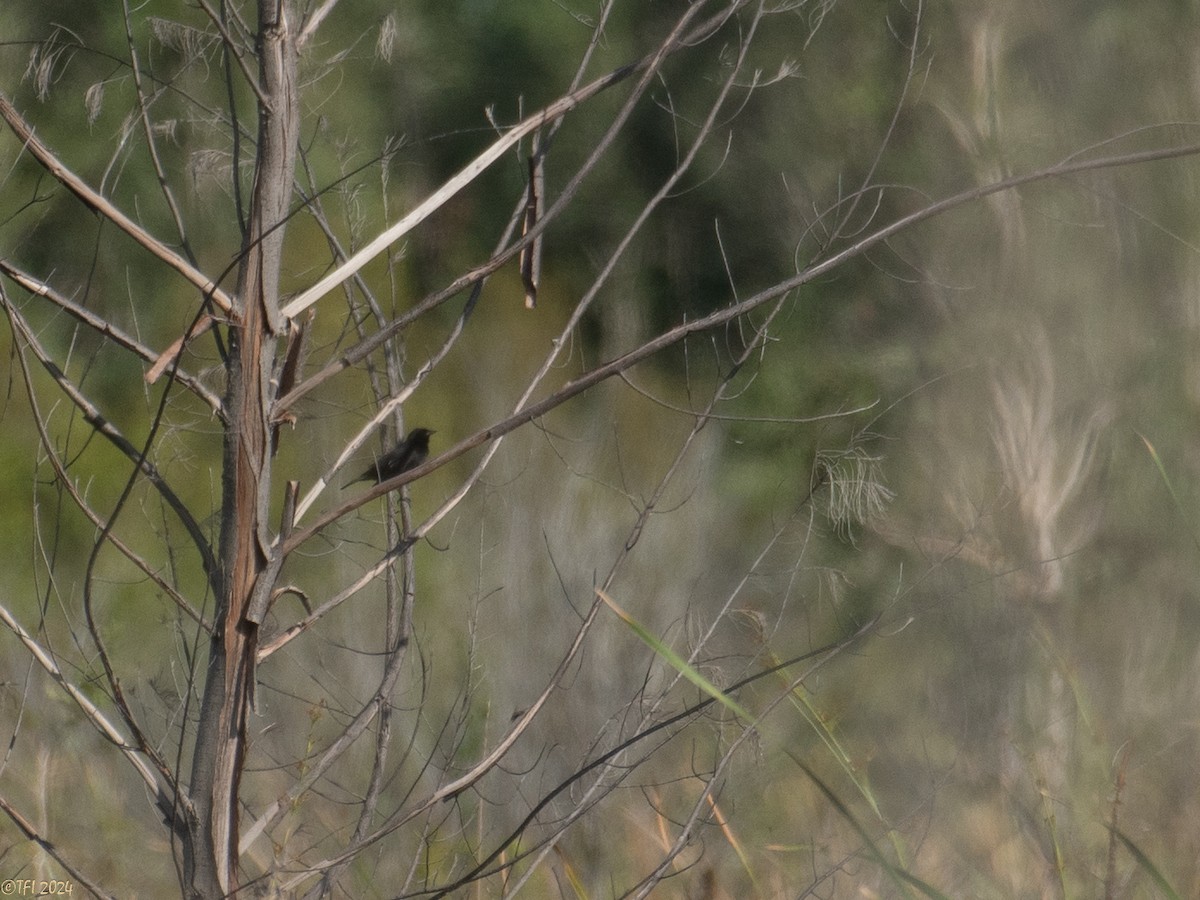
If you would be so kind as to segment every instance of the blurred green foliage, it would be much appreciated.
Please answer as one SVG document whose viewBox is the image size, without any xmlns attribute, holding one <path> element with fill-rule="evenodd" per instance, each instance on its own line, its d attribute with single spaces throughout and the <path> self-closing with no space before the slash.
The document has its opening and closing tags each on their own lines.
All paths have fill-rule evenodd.
<svg viewBox="0 0 1200 900">
<path fill-rule="evenodd" d="M 746 670 L 853 631 L 875 614 L 882 624 L 856 653 L 839 657 L 807 682 L 819 728 L 800 714 L 768 720 L 759 756 L 728 780 L 721 804 L 767 884 L 796 892 L 862 849 L 859 837 L 778 749 L 801 753 L 878 835 L 903 833 L 913 871 L 951 896 L 1092 895 L 1103 881 L 1118 751 L 1132 747 L 1121 825 L 1184 897 L 1200 891 L 1193 784 L 1198 735 L 1196 517 L 1182 521 L 1137 434 L 1147 435 L 1182 497 L 1185 515 L 1200 491 L 1196 164 L 1190 159 L 1077 176 L 986 199 L 897 236 L 792 293 L 770 326 L 771 341 L 733 378 L 670 509 L 647 528 L 640 567 L 620 580 L 615 597 L 665 639 L 683 644 L 713 615 L 773 536 L 779 539 L 738 595 L 712 666 Z M 558 382 L 685 320 L 696 319 L 795 274 L 876 228 L 939 197 L 1078 154 L 1109 155 L 1194 140 L 1196 5 L 1169 3 L 798 3 L 765 19 L 735 100 L 694 168 L 649 221 L 588 313 Z M 432 673 L 415 673 L 400 706 L 428 705 L 400 768 L 411 779 L 426 759 L 460 767 L 530 698 L 699 408 L 746 343 L 751 321 L 691 339 L 514 436 L 419 573 L 429 603 L 417 613 Z M 349 251 L 404 214 L 493 140 L 498 130 L 560 95 L 590 40 L 594 8 L 549 2 L 342 3 L 335 8 L 304 57 L 301 190 L 320 202 L 339 240 Z M 121 9 L 69 2 L 8 2 L 0 9 L 0 83 L 39 134 L 83 178 L 209 273 L 225 275 L 239 248 L 254 136 L 253 96 L 236 77 L 237 143 L 215 30 L 196 7 L 162 0 L 138 4 L 132 19 L 163 168 L 188 225 L 180 235 L 151 166 L 137 121 Z M 512 266 L 487 286 L 458 350 L 405 408 L 406 419 L 437 428 L 443 446 L 502 417 L 639 210 L 689 148 L 749 15 L 668 63 L 578 197 L 546 234 L 545 280 L 536 312 L 525 311 Z M 162 350 L 198 312 L 195 292 L 82 207 L 0 134 L 0 255 Z M 77 636 L 82 571 L 95 526 L 63 512 L 24 400 L 10 329 L 2 331 L 8 365 L 0 470 L 4 501 L 0 535 L 14 549 L 4 574 L 6 602 L 58 647 Z M 142 366 L 7 282 L 5 289 L 76 381 L 137 444 L 169 389 L 167 426 L 152 454 L 208 531 L 220 497 L 220 423 L 180 389 L 142 381 Z M 488 257 L 524 192 L 526 147 L 491 169 L 364 275 L 394 316 Z M 164 739 L 189 650 L 184 618 L 116 563 L 102 571 L 115 649 Z M 555 748 L 538 788 L 569 772 L 607 716 L 643 679 L 663 676 L 615 624 L 541 728 Z M 687 809 L 680 797 L 653 793 L 688 769 L 656 759 L 660 781 L 639 800 L 584 822 L 562 853 L 600 889 L 654 863 L 661 848 L 643 838 Z M 277 469 L 309 487 L 375 407 L 362 372 L 338 379 L 305 398 L 295 430 L 284 430 Z M 111 509 L 129 464 L 92 435 L 37 373 L 55 443 L 98 510 Z M 211 614 L 194 556 L 151 492 L 139 485 L 131 540 Z M 680 3 L 617 4 L 584 81 L 635 59 L 655 46 Z M 546 162 L 551 200 L 593 148 L 625 96 L 623 86 L 568 114 Z M 883 516 L 839 520 L 820 463 L 859 450 L 894 498 Z M 294 566 L 332 592 L 379 555 L 370 511 Z M 308 287 L 333 264 L 322 232 L 303 214 L 290 224 L 285 290 Z M 322 365 L 354 342 L 362 306 L 321 306 L 309 364 Z M 462 308 L 462 298 L 413 324 L 401 353 L 410 376 L 438 346 Z M 280 662 L 274 709 L 313 712 L 303 658 Z M 310 730 L 267 741 L 274 763 L 300 760 L 341 724 L 313 714 Z M 357 608 L 334 620 L 343 633 L 306 641 L 301 651 L 333 661 L 378 608 Z M 731 849 L 711 830 L 706 861 L 730 897 L 750 883 Z M 845 864 L 831 895 L 896 888 L 861 857 Z M 416 515 L 428 513 L 466 473 L 460 460 L 414 488 Z M 113 859 L 106 876 L 146 897 L 172 876 Z M 64 711 L 36 709 L 22 727 L 16 757 L 59 728 Z M 517 821 L 517 787 L 487 784 L 491 829 Z M 199 341 L 184 362 L 219 393 L 220 345 Z M 432 881 L 460 863 L 459 835 L 429 839 Z M 1123 855 L 1118 896 L 1145 896 L 1148 874 Z M 456 749 L 427 729 L 460 709 L 465 737 Z M 33 794 L 30 767 L 13 763 L 3 792 Z M 52 748 L 75 756 L 98 749 L 88 733 Z M 717 745 L 703 725 L 690 736 L 692 751 Z M 834 734 L 850 760 L 836 760 L 820 737 Z M 6 662 L 2 681 L 17 685 L 25 663 Z M 52 776 L 74 790 L 82 777 L 59 766 Z M 488 672 L 476 695 L 473 664 Z"/>
</svg>

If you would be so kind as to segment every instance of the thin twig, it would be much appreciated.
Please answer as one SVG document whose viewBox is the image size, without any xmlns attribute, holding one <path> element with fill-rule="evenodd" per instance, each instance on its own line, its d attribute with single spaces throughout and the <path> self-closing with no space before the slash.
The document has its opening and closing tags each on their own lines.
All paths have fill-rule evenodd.
<svg viewBox="0 0 1200 900">
<path fill-rule="evenodd" d="M 138 111 L 152 168 L 156 175 L 162 193 L 176 227 L 179 240 L 191 264 L 195 266 L 196 260 L 188 244 L 187 233 L 182 214 L 176 201 L 160 158 L 149 113 L 149 102 L 144 90 L 140 65 L 133 33 L 128 0 L 122 0 L 122 7 L 131 72 L 133 76 Z"/>
<path fill-rule="evenodd" d="M 4 605 L 0 603 L 0 620 L 22 643 L 31 656 L 56 683 L 76 704 L 98 732 L 110 741 L 129 761 L 156 798 L 159 809 L 169 811 L 174 803 L 190 806 L 185 795 L 174 796 L 159 782 L 154 770 L 143 757 L 147 750 L 131 743 L 81 689 L 67 679 L 50 654 L 20 624 Z M 168 779 L 169 783 L 174 784 L 173 779 Z"/>
<path fill-rule="evenodd" d="M 4 798 L 0 796 L 0 808 L 28 840 L 36 844 L 61 865 L 67 874 L 75 881 L 103 900 L 116 900 L 115 896 L 107 893 L 98 883 L 84 875 L 70 863 L 52 842 L 41 834 L 30 820 L 19 812 Z M 19 891 L 22 881 L 5 880 L 6 887 L 16 886 Z M 46 881 L 38 884 L 45 885 Z"/>
<path fill-rule="evenodd" d="M 1037 182 L 1086 172 L 1200 155 L 1200 143 L 1196 143 L 1051 166 L 959 192 L 893 221 L 853 244 L 744 300 L 697 319 L 681 323 L 654 338 L 568 382 L 551 395 L 464 439 L 438 456 L 323 513 L 311 524 L 295 533 L 284 546 L 284 552 L 289 552 L 346 514 L 378 496 L 418 479 L 488 441 L 492 441 L 541 416 L 601 382 L 628 369 L 695 334 L 721 327 L 773 300 L 807 284 L 899 233 L 917 224 L 990 195 Z"/>
<path fill-rule="evenodd" d="M 108 219 L 159 260 L 165 263 L 197 288 L 227 315 L 236 309 L 233 300 L 228 294 L 184 258 L 149 233 L 71 171 L 40 139 L 4 93 L 0 90 L 0 115 L 34 158 L 56 179 L 92 211 Z"/>
<path fill-rule="evenodd" d="M 196 0 L 217 29 L 225 46 L 235 58 L 247 84 L 255 94 L 261 107 L 265 109 L 270 109 L 271 105 L 265 94 L 256 74 L 246 61 L 241 52 L 239 46 L 227 29 L 223 20 L 212 8 L 206 0 Z"/>
<path fill-rule="evenodd" d="M 8 300 L 6 292 L 0 287 L 0 303 L 17 333 L 65 395 L 79 410 L 88 424 L 133 462 L 180 519 L 200 554 L 203 567 L 212 587 L 216 589 L 217 569 L 215 557 L 203 531 L 185 504 L 167 483 L 158 470 L 92 403 L 65 374 L 44 349 L 23 317 Z M 198 622 L 203 621 L 190 605 L 184 604 L 183 608 Z M 43 440 L 48 448 L 50 443 L 47 435 L 43 434 Z M 32 393 L 32 382 L 27 373 L 27 382 Z M 24 354 L 19 356 L 24 366 Z"/>
<path fill-rule="evenodd" d="M 661 48 L 638 61 L 621 67 L 566 95 L 514 126 L 398 222 L 386 229 L 342 265 L 290 301 L 281 311 L 285 317 L 293 317 L 322 298 L 348 277 L 358 271 L 435 211 L 477 177 L 526 136 L 564 116 L 594 96 L 634 74 L 661 65 L 663 52 Z M 669 53 L 687 46 L 705 33 L 718 27 L 740 3 L 735 3 L 731 9 L 710 21 L 683 39 L 672 41 L 665 52 Z M 511 255 L 518 253 L 520 248 L 514 248 Z M 704 4 L 696 4 L 693 12 Z"/>
<path fill-rule="evenodd" d="M 45 282 L 16 267 L 9 260 L 0 259 L 0 271 L 26 291 L 49 301 L 114 344 L 124 348 L 145 361 L 153 363 L 159 354 L 119 328 L 107 319 L 66 297 Z M 213 413 L 224 419 L 224 413 L 220 398 L 194 376 L 182 370 L 176 370 L 175 378 L 209 407 Z"/>
</svg>

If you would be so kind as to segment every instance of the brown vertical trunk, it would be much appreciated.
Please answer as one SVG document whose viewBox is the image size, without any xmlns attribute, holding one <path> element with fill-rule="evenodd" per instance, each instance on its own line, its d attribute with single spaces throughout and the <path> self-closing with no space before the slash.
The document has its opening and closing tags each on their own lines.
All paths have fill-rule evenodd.
<svg viewBox="0 0 1200 900">
<path fill-rule="evenodd" d="M 196 897 L 228 896 L 238 888 L 238 792 L 246 748 L 247 717 L 253 686 L 257 628 L 245 616 L 252 592 L 271 588 L 257 583 L 267 566 L 271 546 L 267 518 L 270 496 L 271 376 L 279 331 L 278 286 L 284 222 L 290 198 L 298 124 L 294 25 L 288 0 L 259 0 L 260 89 L 259 138 L 249 221 L 238 280 L 239 307 L 231 327 L 226 404 L 228 419 L 224 456 L 222 528 L 220 552 L 222 574 L 221 609 L 209 659 L 193 764 L 192 797 L 197 814 L 194 863 L 186 873 L 188 890 Z"/>
</svg>

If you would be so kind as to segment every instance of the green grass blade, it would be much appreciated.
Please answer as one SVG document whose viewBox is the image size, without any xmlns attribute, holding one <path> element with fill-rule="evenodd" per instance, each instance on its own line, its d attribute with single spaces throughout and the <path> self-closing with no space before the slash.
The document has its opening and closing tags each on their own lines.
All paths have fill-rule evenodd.
<svg viewBox="0 0 1200 900">
<path fill-rule="evenodd" d="M 1167 880 L 1138 846 L 1119 829 L 1114 829 L 1117 838 L 1121 841 L 1143 870 L 1147 872 L 1158 888 L 1171 900 L 1180 900 L 1179 896 Z"/>
<path fill-rule="evenodd" d="M 786 751 L 791 759 L 799 766 L 857 833 L 869 853 L 893 880 L 905 897 L 911 896 L 906 886 L 914 887 L 931 900 L 949 900 L 949 898 L 927 883 L 901 868 L 891 863 L 878 848 L 866 829 L 860 824 L 849 809 L 833 791 L 818 777 L 814 771 L 790 751 Z"/>
<path fill-rule="evenodd" d="M 634 619 L 603 591 L 598 589 L 596 593 L 634 632 L 644 642 L 670 665 L 702 691 L 712 697 L 746 722 L 752 722 L 755 718 L 749 712 L 687 662 L 641 624 Z"/>
</svg>

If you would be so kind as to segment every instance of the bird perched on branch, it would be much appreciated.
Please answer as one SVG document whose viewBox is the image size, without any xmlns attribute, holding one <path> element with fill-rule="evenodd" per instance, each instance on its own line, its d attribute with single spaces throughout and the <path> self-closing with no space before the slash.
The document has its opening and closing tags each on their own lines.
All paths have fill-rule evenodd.
<svg viewBox="0 0 1200 900">
<path fill-rule="evenodd" d="M 394 448 L 379 458 L 358 477 L 347 483 L 347 486 L 362 481 L 382 482 L 422 464 L 428 458 L 430 437 L 436 432 L 425 428 L 415 428 Z"/>
</svg>

